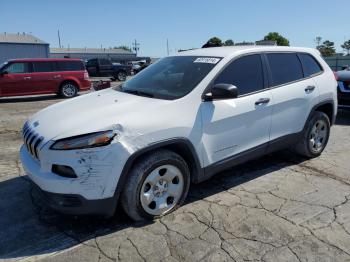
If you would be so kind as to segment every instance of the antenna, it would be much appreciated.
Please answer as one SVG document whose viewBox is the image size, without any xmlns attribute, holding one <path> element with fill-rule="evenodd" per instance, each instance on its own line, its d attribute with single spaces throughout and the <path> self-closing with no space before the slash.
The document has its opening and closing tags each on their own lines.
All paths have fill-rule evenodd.
<svg viewBox="0 0 350 262">
<path fill-rule="evenodd" d="M 168 37 L 167 40 L 167 54 L 169 57 L 169 46 Z"/>
<path fill-rule="evenodd" d="M 59 48 L 61 48 L 61 44 L 60 33 L 58 29 L 58 36 Z"/>
</svg>

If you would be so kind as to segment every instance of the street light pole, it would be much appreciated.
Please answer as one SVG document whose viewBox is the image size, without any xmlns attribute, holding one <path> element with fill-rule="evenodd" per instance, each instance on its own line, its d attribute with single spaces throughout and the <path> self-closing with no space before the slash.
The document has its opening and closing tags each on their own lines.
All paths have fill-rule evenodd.
<svg viewBox="0 0 350 262">
<path fill-rule="evenodd" d="M 132 42 L 133 48 L 134 52 L 135 50 L 136 56 L 137 56 L 140 44 L 141 43 L 138 43 L 136 39 L 135 39 L 133 43 Z"/>
</svg>

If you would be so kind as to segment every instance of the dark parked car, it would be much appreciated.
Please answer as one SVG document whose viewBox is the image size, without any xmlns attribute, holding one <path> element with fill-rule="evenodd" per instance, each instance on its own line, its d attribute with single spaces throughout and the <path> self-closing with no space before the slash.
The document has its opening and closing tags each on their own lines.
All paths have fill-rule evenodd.
<svg viewBox="0 0 350 262">
<path fill-rule="evenodd" d="M 6 62 L 0 67 L 0 97 L 29 95 L 42 94 L 56 93 L 66 98 L 73 97 L 80 91 L 91 89 L 91 84 L 88 73 L 85 69 L 83 61 L 78 59 L 54 59 L 42 58 L 40 59 L 17 59 Z"/>
<path fill-rule="evenodd" d="M 118 64 L 113 64 L 110 60 L 106 59 L 94 58 L 96 59 L 89 59 L 86 64 L 87 71 L 88 71 L 90 76 L 97 77 L 111 77 L 113 81 L 114 80 L 118 79 L 120 81 L 125 81 L 127 76 L 131 74 L 131 66 Z"/>
<path fill-rule="evenodd" d="M 346 107 L 350 107 L 350 71 L 346 70 L 342 70 L 335 73 L 338 81 L 338 102 L 339 106 Z"/>
</svg>

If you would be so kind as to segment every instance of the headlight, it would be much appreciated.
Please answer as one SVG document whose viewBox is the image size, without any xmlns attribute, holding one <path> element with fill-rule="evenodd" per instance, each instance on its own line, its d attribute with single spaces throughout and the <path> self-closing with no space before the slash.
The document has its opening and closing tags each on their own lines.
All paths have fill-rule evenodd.
<svg viewBox="0 0 350 262">
<path fill-rule="evenodd" d="M 108 145 L 112 141 L 116 134 L 115 132 L 111 131 L 102 131 L 104 132 L 99 132 L 83 135 L 62 139 L 55 142 L 50 148 L 50 149 L 57 150 L 66 150 L 79 149 L 96 147 Z"/>
</svg>

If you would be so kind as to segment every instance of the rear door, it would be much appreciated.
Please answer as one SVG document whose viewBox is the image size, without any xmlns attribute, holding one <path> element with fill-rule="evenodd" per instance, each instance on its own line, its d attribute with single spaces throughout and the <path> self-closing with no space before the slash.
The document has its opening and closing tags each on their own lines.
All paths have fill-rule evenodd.
<svg viewBox="0 0 350 262">
<path fill-rule="evenodd" d="M 38 94 L 49 93 L 53 93 L 58 92 L 58 84 L 60 80 L 61 76 L 56 70 L 55 62 L 53 61 L 36 61 L 38 62 L 33 62 L 33 72 L 32 76 L 33 88 L 34 88 L 36 93 Z"/>
<path fill-rule="evenodd" d="M 86 65 L 86 68 L 90 76 L 97 76 L 98 72 L 98 64 L 97 59 L 92 59 L 88 60 L 88 61 Z"/>
<path fill-rule="evenodd" d="M 100 76 L 112 76 L 113 74 L 113 66 L 110 60 L 106 59 L 99 59 L 99 64 Z"/>
<path fill-rule="evenodd" d="M 312 108 L 318 101 L 319 98 L 316 84 L 311 77 L 305 77 L 304 74 L 302 64 L 297 53 L 289 53 L 267 53 L 266 56 L 270 73 L 271 90 L 274 101 L 271 130 L 271 142 L 279 138 L 287 138 L 288 135 L 292 135 L 301 132 Z"/>
<path fill-rule="evenodd" d="M 0 96 L 8 96 L 25 95 L 32 94 L 33 92 L 32 84 L 31 63 L 27 62 L 11 62 L 1 70 L 7 73 L 0 75 Z"/>
</svg>

